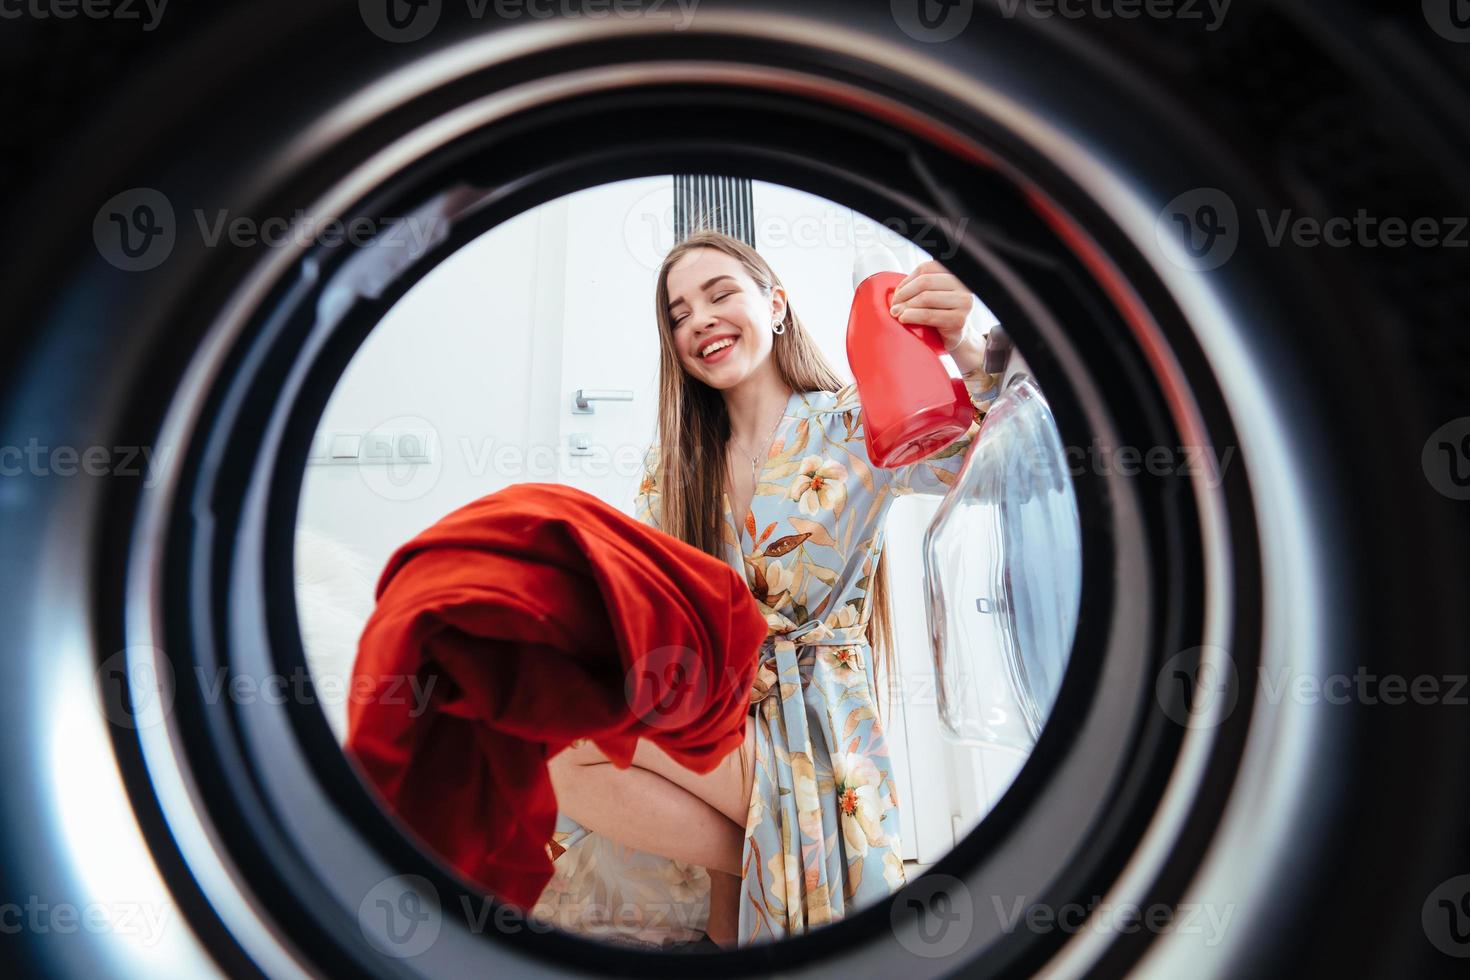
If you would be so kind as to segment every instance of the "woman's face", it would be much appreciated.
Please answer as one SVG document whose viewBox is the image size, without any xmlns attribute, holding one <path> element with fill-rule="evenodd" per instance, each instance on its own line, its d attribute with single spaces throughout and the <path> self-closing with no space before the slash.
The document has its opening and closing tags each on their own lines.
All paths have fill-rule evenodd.
<svg viewBox="0 0 1470 980">
<path fill-rule="evenodd" d="M 785 294 L 781 287 L 774 287 L 769 296 L 763 295 L 738 259 L 717 249 L 699 248 L 686 253 L 668 270 L 667 283 L 674 346 L 684 370 L 717 390 L 731 387 L 746 378 L 768 357 L 773 341 L 772 327 L 785 314 Z M 715 341 L 734 341 L 722 344 L 723 349 L 703 353 Z"/>
</svg>

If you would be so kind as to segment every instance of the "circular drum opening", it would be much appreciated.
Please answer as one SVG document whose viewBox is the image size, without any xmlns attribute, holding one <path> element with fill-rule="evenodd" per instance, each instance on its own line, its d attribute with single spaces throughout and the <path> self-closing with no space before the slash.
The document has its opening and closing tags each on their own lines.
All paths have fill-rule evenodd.
<svg viewBox="0 0 1470 980">
<path fill-rule="evenodd" d="M 130 645 L 193 649 L 202 664 L 247 676 L 298 675 L 303 665 L 289 574 L 298 495 L 316 424 L 332 383 L 366 335 L 426 270 L 489 230 L 562 192 L 646 172 L 650 144 L 658 148 L 661 169 L 747 177 L 828 195 L 886 223 L 933 221 L 949 267 L 989 303 L 1046 391 L 1061 440 L 1078 448 L 1101 436 L 1110 445 L 1181 446 L 1197 418 L 1178 419 L 1147 348 L 1162 341 L 1158 322 L 1125 305 L 1123 274 L 1094 231 L 955 121 L 835 80 L 707 65 L 587 71 L 542 106 L 518 106 L 504 95 L 471 103 L 406 160 L 402 148 L 425 138 L 417 132 L 363 165 L 326 196 L 348 203 L 343 222 L 385 229 L 362 247 L 316 248 L 259 285 L 269 301 L 240 312 L 228 382 L 200 395 L 215 402 L 185 461 L 167 530 L 178 557 L 157 567 L 171 593 L 211 568 L 210 603 L 160 626 L 177 640 Z M 1013 910 L 1041 901 L 1058 908 L 1079 887 L 1105 891 L 1158 799 L 1184 731 L 1166 713 L 1186 703 L 1181 692 L 1151 683 L 1165 657 L 1205 648 L 1205 557 L 1228 568 L 1235 557 L 1201 531 L 1199 488 L 1187 481 L 1130 479 L 1101 467 L 1073 473 L 1082 539 L 1082 590 L 1072 665 L 1030 762 L 981 824 L 911 887 L 928 892 L 926 910 L 968 898 L 975 910 L 965 943 L 998 968 L 1042 955 L 1062 935 L 1016 934 Z M 331 735 L 314 705 L 189 705 L 177 699 L 176 716 L 230 734 L 231 770 L 257 774 L 225 797 L 262 853 L 255 890 L 282 889 L 274 847 L 300 855 L 335 909 L 361 911 L 368 894 L 395 888 L 394 907 L 436 908 L 444 924 L 424 958 L 480 956 L 488 936 L 449 910 L 495 909 L 404 843 L 341 758 L 325 751 Z M 923 915 L 906 916 L 903 893 L 781 945 L 780 962 L 813 964 L 878 933 L 923 950 Z M 529 923 L 497 931 L 494 940 L 567 964 L 608 955 Z M 770 962 L 775 951 L 754 947 L 728 954 L 731 970 L 743 959 Z M 402 233 L 416 217 L 435 230 L 418 244 Z M 991 910 L 976 906 L 979 895 L 1005 898 Z M 729 131 L 765 133 L 733 145 Z M 507 140 L 538 153 L 507 156 Z M 321 837 L 323 819 L 341 828 Z M 403 951 L 377 936 L 379 950 Z M 864 161 L 861 171 L 832 161 Z"/>
<path fill-rule="evenodd" d="M 1323 435 L 1334 411 L 1380 447 L 1410 428 L 1398 416 L 1364 419 L 1340 388 L 1311 372 L 1302 323 L 1353 304 L 1319 257 L 1237 244 L 1227 263 L 1213 264 L 1190 223 L 1221 203 L 1196 191 L 1263 197 L 1263 178 L 1167 94 L 1118 69 L 1117 44 L 1019 22 L 948 47 L 890 10 L 816 8 L 799 16 L 714 1 L 686 32 L 568 18 L 489 29 L 448 16 L 418 41 L 347 31 L 263 81 L 223 29 L 209 41 L 234 92 L 246 77 L 292 98 L 239 100 L 229 132 L 202 129 L 188 159 L 144 148 L 114 163 L 111 214 L 178 215 L 160 276 L 93 240 L 84 259 L 48 239 L 67 297 L 21 307 L 39 337 L 33 357 L 54 366 L 79 349 L 113 363 L 18 386 L 6 402 L 80 430 L 106 416 L 113 431 L 171 450 L 144 484 L 65 486 L 33 523 L 6 519 L 22 545 L 73 527 L 26 589 L 32 611 L 16 632 L 41 638 L 35 608 L 88 627 L 36 647 L 69 651 L 65 677 L 90 679 L 122 777 L 117 792 L 191 932 L 225 970 L 279 974 L 357 972 L 432 976 L 501 965 L 528 972 L 894 973 L 1118 972 L 1143 961 L 1195 960 L 1224 973 L 1280 951 L 1236 936 L 1275 934 L 1311 917 L 1271 868 L 1324 866 L 1335 838 L 1300 840 L 1359 791 L 1342 760 L 1312 758 L 1307 749 L 1360 729 L 1360 717 L 1260 699 L 1259 676 L 1284 666 L 1325 673 L 1378 635 L 1433 640 L 1448 622 L 1426 617 L 1395 635 L 1386 612 L 1364 605 L 1339 533 L 1361 509 L 1333 492 L 1348 479 Z M 321 679 L 310 677 L 314 626 L 296 579 L 309 555 L 299 531 L 332 506 L 311 491 L 333 457 L 332 393 L 386 322 L 447 270 L 528 217 L 673 175 L 743 182 L 837 207 L 934 254 L 995 314 L 1025 364 L 1006 397 L 1043 400 L 1075 502 L 1078 586 L 1066 666 L 1021 658 L 1009 684 L 1051 669 L 1060 682 L 1021 720 L 1033 743 L 1011 782 L 941 856 L 887 895 L 821 928 L 727 952 L 648 953 L 545 927 L 485 894 L 412 839 L 343 754 Z M 221 246 L 206 233 L 220 206 L 257 227 L 296 211 L 348 234 Z M 1169 925 L 1185 900 L 1233 906 L 1234 895 L 1252 898 L 1230 941 L 1212 945 Z M 992 599 L 1015 643 L 1051 620 L 1004 578 Z M 443 431 L 397 415 L 374 421 L 393 454 L 445 443 Z M 194 93 L 154 86 L 160 129 L 209 113 Z M 423 488 L 361 466 L 343 469 L 389 502 Z M 112 810 L 69 806 L 70 835 L 88 840 Z M 100 312 L 129 337 L 79 345 L 80 324 Z M 1238 843 L 1248 821 L 1260 861 L 1221 861 L 1221 841 Z M 1407 499 L 1407 477 L 1379 476 L 1379 498 Z M 297 679 L 294 696 L 268 697 L 263 680 Z M 1096 929 L 1102 909 L 1136 909 Z M 1390 729 L 1403 740 L 1438 721 Z M 1364 548 L 1398 549 L 1364 530 Z"/>
<path fill-rule="evenodd" d="M 721 225 L 751 236 L 774 265 L 792 320 L 772 344 L 807 344 L 843 375 L 833 389 L 852 386 L 845 338 L 853 288 L 875 260 L 910 270 L 955 250 L 934 237 L 935 218 L 875 220 L 820 197 L 775 184 L 667 174 L 602 185 L 552 200 L 476 237 L 406 290 L 351 357 L 311 437 L 295 525 L 295 599 L 312 679 L 337 741 L 347 743 L 351 703 L 370 716 L 368 685 L 353 685 L 357 639 L 370 617 L 377 572 L 407 540 L 459 506 L 518 482 L 568 482 L 654 526 L 659 484 L 648 448 L 661 406 L 660 334 L 646 313 L 663 258 L 691 225 Z M 863 413 L 840 408 L 858 397 L 797 379 L 790 424 L 778 428 L 750 504 L 756 528 L 742 554 L 720 554 L 743 576 L 775 630 L 818 616 L 839 627 L 883 613 L 893 624 L 890 656 L 829 644 L 807 653 L 813 671 L 821 655 L 824 678 L 806 703 L 825 715 L 813 738 L 847 736 L 817 763 L 816 783 L 843 800 L 829 833 L 853 879 L 839 882 L 848 916 L 934 865 L 992 809 L 1035 747 L 1069 659 L 1081 596 L 1080 522 L 1069 466 L 1040 388 L 1018 354 L 974 387 L 987 407 L 984 454 L 969 452 L 978 432 L 921 465 L 884 470 L 867 463 Z M 574 817 L 557 826 L 557 875 L 537 910 L 578 935 L 665 946 L 700 939 L 711 903 L 707 870 L 658 851 L 658 831 L 625 840 L 615 820 L 593 841 Z M 422 716 L 438 683 L 455 684 L 453 676 L 406 673 L 376 682 L 388 716 Z M 708 293 L 711 337 L 743 329 L 740 344 L 760 343 L 740 302 L 757 300 L 754 280 Z M 787 769 L 752 784 L 754 816 L 738 810 L 740 830 L 761 825 L 768 802 L 786 795 L 792 775 Z M 767 771 L 792 751 L 773 702 L 764 708 L 770 742 L 748 766 Z M 839 548 L 867 536 L 879 527 L 886 566 L 848 565 Z M 768 871 L 784 840 L 774 818 L 741 859 Z M 784 902 L 767 896 L 761 913 L 785 927 Z M 623 881 L 674 882 L 633 899 Z M 854 680 L 872 683 L 869 702 L 855 699 Z M 977 299 L 973 315 L 985 329 L 994 319 Z M 771 893 L 775 883 L 762 880 L 747 897 Z M 402 234 L 429 237 L 410 217 Z M 729 368 L 704 376 L 728 384 Z M 702 370 L 687 356 L 680 372 Z"/>
</svg>

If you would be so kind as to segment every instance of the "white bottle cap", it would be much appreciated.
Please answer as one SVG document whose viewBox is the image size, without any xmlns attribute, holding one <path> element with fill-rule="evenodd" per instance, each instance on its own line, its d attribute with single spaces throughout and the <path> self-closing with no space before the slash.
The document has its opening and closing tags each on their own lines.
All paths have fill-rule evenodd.
<svg viewBox="0 0 1470 980">
<path fill-rule="evenodd" d="M 855 289 L 866 279 L 876 273 L 889 271 L 902 272 L 899 261 L 891 250 L 879 242 L 858 250 L 854 260 L 852 285 Z"/>
</svg>

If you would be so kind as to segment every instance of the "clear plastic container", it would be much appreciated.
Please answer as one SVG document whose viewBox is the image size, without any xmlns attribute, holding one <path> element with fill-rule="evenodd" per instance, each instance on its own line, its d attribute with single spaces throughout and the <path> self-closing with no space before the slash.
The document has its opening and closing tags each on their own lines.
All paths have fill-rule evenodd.
<svg viewBox="0 0 1470 980">
<path fill-rule="evenodd" d="M 1080 525 L 1075 495 L 1062 442 L 1050 410 L 1037 385 L 1025 374 L 1014 376 L 991 407 L 953 487 L 942 502 L 925 536 L 924 563 L 927 616 L 935 660 L 941 729 L 946 738 L 963 745 L 988 746 L 1029 754 L 1054 703 L 1071 651 L 1079 609 L 1081 585 Z"/>
</svg>

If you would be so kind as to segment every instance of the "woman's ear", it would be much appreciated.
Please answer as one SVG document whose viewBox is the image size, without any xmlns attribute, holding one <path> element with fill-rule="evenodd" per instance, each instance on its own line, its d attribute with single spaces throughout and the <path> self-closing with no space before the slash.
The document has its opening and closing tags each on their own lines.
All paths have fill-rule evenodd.
<svg viewBox="0 0 1470 980">
<path fill-rule="evenodd" d="M 784 321 L 787 309 L 787 299 L 784 287 L 780 286 L 773 286 L 771 295 L 772 307 L 772 324 Z"/>
</svg>

